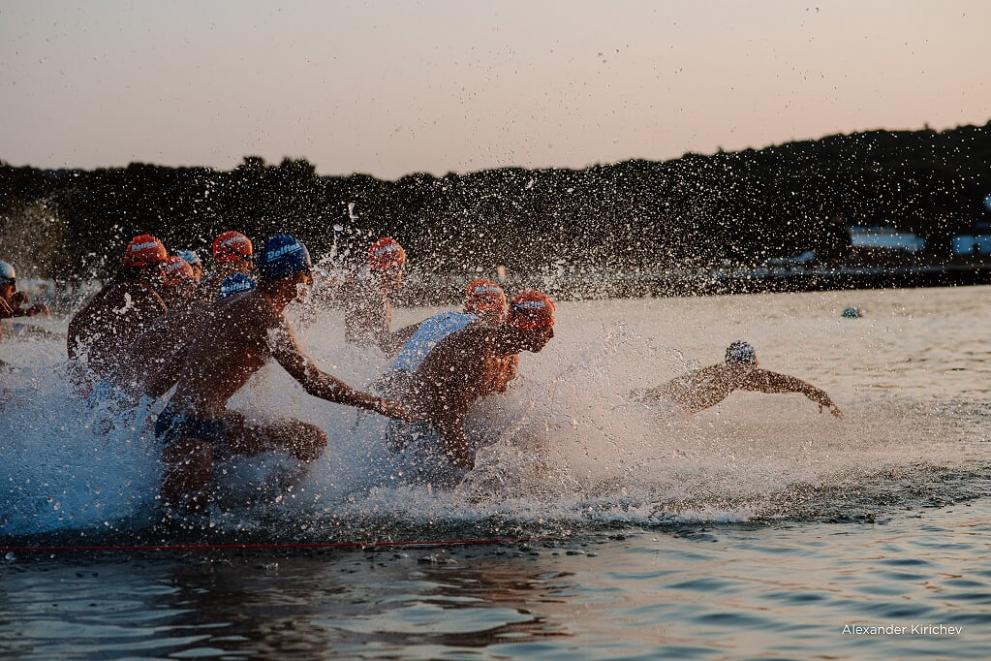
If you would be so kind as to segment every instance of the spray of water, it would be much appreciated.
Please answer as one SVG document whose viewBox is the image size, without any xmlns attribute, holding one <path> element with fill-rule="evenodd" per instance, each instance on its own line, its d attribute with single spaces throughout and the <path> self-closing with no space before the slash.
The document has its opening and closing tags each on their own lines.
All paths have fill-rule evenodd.
<svg viewBox="0 0 991 661">
<path fill-rule="evenodd" d="M 792 296 L 764 297 L 762 315 L 746 309 L 742 299 L 595 302 L 561 304 L 557 335 L 541 354 L 524 354 L 520 377 L 507 394 L 479 401 L 469 422 L 469 435 L 479 447 L 475 471 L 423 479 L 417 453 L 390 454 L 384 418 L 310 398 L 278 366 L 265 367 L 231 403 L 231 407 L 258 415 L 295 417 L 320 426 L 331 438 L 327 452 L 296 481 L 299 468 L 287 455 L 234 459 L 217 466 L 217 501 L 206 524 L 221 534 L 251 534 L 263 537 L 319 539 L 477 532 L 565 532 L 597 526 L 734 522 L 776 518 L 830 518 L 850 516 L 887 505 L 915 506 L 939 496 L 960 497 L 960 476 L 980 469 L 980 454 L 976 448 L 983 411 L 961 414 L 960 407 L 936 406 L 922 398 L 868 389 L 876 375 L 870 365 L 898 359 L 872 339 L 879 326 L 844 327 L 818 320 Z M 164 402 L 146 402 L 129 411 L 79 398 L 65 380 L 61 344 L 52 338 L 24 336 L 0 345 L 2 357 L 14 366 L 4 373 L 0 409 L 0 533 L 6 537 L 66 533 L 88 536 L 138 533 L 156 520 L 161 451 L 149 428 Z M 805 375 L 817 368 L 847 415 L 841 422 L 818 414 L 815 406 L 799 396 L 735 395 L 717 407 L 694 416 L 648 408 L 628 394 L 720 357 L 714 348 L 745 335 L 778 362 Z M 345 346 L 339 316 L 330 309 L 299 316 L 304 341 L 320 366 L 361 388 L 380 375 L 387 361 L 378 352 Z M 402 322 L 424 318 L 431 309 L 403 310 Z M 848 363 L 851 350 L 866 359 L 859 367 Z M 786 338 L 805 332 L 812 336 L 789 345 Z M 821 304 L 829 294 L 803 295 Z M 813 357 L 807 349 L 814 342 L 820 351 Z"/>
</svg>

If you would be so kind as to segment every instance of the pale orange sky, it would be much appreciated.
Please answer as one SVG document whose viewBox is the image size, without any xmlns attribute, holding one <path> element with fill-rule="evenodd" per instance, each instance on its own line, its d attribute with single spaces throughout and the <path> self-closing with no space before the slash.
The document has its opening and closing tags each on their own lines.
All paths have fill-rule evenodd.
<svg viewBox="0 0 991 661">
<path fill-rule="evenodd" d="M 50 167 L 123 165 L 133 161 L 231 168 L 249 153 L 277 162 L 284 156 L 308 158 L 322 174 L 365 172 L 391 179 L 416 170 L 442 174 L 511 165 L 577 167 L 632 158 L 667 159 L 688 151 L 711 152 L 873 128 L 941 128 L 991 120 L 990 46 L 991 2 L 848 1 L 598 2 L 559 1 L 269 2 L 246 0 L 219 2 L 4 1 L 0 6 L 0 161 Z"/>
</svg>

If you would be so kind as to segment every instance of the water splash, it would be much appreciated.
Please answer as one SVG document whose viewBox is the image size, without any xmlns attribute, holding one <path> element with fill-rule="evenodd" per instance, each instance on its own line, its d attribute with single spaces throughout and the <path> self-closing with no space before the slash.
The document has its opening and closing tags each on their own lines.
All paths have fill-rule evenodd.
<svg viewBox="0 0 991 661">
<path fill-rule="evenodd" d="M 702 363 L 707 352 L 696 347 L 746 335 L 767 348 L 778 334 L 818 332 L 822 353 L 842 351 L 830 336 L 836 326 L 819 327 L 804 315 L 788 314 L 795 297 L 772 299 L 771 317 L 743 313 L 736 299 L 701 301 L 686 315 L 683 301 L 562 304 L 557 337 L 542 354 L 524 356 L 520 379 L 506 395 L 480 401 L 469 422 L 469 434 L 479 445 L 476 470 L 447 484 L 411 479 L 413 458 L 388 452 L 384 418 L 310 398 L 278 366 L 265 367 L 231 403 L 232 407 L 262 415 L 297 417 L 325 429 L 331 439 L 327 452 L 294 484 L 287 478 L 298 469 L 290 458 L 276 454 L 219 464 L 217 502 L 206 525 L 219 534 L 242 534 L 265 538 L 326 539 L 436 535 L 444 532 L 566 534 L 577 529 L 633 524 L 642 526 L 794 519 L 856 518 L 887 507 L 915 507 L 974 495 L 982 490 L 980 441 L 986 424 L 987 409 L 949 398 L 941 405 L 906 391 L 863 394 L 871 366 L 885 350 L 865 337 L 845 339 L 868 362 L 853 367 L 848 360 L 829 363 L 830 389 L 848 414 L 844 422 L 818 415 L 815 406 L 798 396 L 737 394 L 719 406 L 696 416 L 660 414 L 627 397 L 631 389 L 646 387 Z M 160 449 L 148 428 L 162 402 L 125 413 L 76 398 L 64 380 L 60 343 L 43 338 L 17 338 L 0 346 L 3 358 L 17 367 L 4 375 L 5 398 L 0 413 L 2 536 L 46 534 L 138 534 L 156 520 Z M 377 377 L 387 361 L 377 352 L 346 347 L 336 313 L 322 310 L 306 322 L 302 334 L 319 365 L 356 386 L 365 386 Z M 773 352 L 783 371 L 809 372 L 801 345 Z M 408 320 L 420 319 L 430 311 L 414 308 L 401 313 Z M 729 321 L 714 331 L 713 312 Z"/>
</svg>

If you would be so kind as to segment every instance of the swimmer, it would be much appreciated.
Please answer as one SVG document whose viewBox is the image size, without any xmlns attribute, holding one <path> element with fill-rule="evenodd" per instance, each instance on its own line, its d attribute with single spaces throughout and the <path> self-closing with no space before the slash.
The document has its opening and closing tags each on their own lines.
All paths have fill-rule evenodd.
<svg viewBox="0 0 991 661">
<path fill-rule="evenodd" d="M 226 231 L 217 236 L 213 242 L 212 247 L 215 269 L 210 276 L 201 282 L 201 298 L 206 301 L 212 301 L 217 297 L 221 285 L 225 278 L 236 273 L 250 274 L 252 270 L 253 244 L 247 236 L 237 231 Z"/>
<path fill-rule="evenodd" d="M 78 360 L 86 356 L 88 369 L 100 378 L 114 379 L 132 342 L 158 318 L 167 311 L 167 306 L 157 291 L 161 280 L 161 266 L 169 257 L 161 241 L 149 234 L 135 236 L 126 247 L 118 273 L 74 315 L 68 326 L 67 349 L 70 360 Z"/>
<path fill-rule="evenodd" d="M 280 234 L 269 237 L 259 261 L 260 279 L 256 290 L 232 295 L 218 301 L 185 333 L 187 348 L 167 361 L 145 384 L 146 394 L 159 398 L 175 384 L 175 393 L 156 423 L 156 435 L 166 443 L 163 458 L 167 470 L 161 490 L 162 501 L 172 507 L 196 508 L 204 505 L 215 459 L 225 454 L 252 455 L 267 451 L 285 451 L 305 464 L 321 455 L 328 440 L 323 430 L 291 418 L 264 423 L 228 409 L 227 402 L 272 357 L 311 395 L 328 401 L 371 410 L 386 416 L 409 420 L 411 416 L 399 404 L 351 389 L 348 385 L 321 371 L 299 346 L 294 333 L 284 315 L 284 309 L 312 284 L 311 262 L 306 248 L 291 235 Z"/>
<path fill-rule="evenodd" d="M 180 250 L 175 253 L 188 263 L 192 267 L 194 281 L 198 284 L 202 281 L 203 275 L 203 268 L 202 261 L 197 253 L 191 250 Z"/>
<path fill-rule="evenodd" d="M 171 256 L 161 266 L 161 283 L 160 294 L 170 310 L 178 306 L 184 306 L 193 301 L 197 288 L 197 283 L 193 269 L 187 261 L 179 256 Z"/>
<path fill-rule="evenodd" d="M 505 318 L 508 306 L 505 292 L 498 283 L 487 279 L 475 279 L 467 287 L 462 312 L 443 312 L 432 316 L 423 321 L 404 328 L 393 334 L 397 344 L 401 342 L 401 346 L 388 371 L 379 382 L 379 387 L 386 386 L 386 392 L 401 392 L 403 386 L 434 347 L 445 338 L 476 321 L 487 324 L 501 324 Z M 499 375 L 493 374 L 489 380 L 491 392 L 497 391 L 496 383 L 508 382 L 505 373 L 511 360 L 508 356 L 491 360 L 490 371 L 499 371 Z M 509 379 L 515 376 L 514 370 Z"/>
<path fill-rule="evenodd" d="M 188 262 L 177 256 L 172 256 L 161 267 L 161 281 L 160 292 L 168 307 L 167 311 L 152 321 L 150 325 L 139 334 L 127 349 L 127 359 L 121 361 L 113 380 L 117 387 L 115 394 L 119 400 L 134 403 L 144 391 L 145 381 L 154 373 L 148 367 L 148 362 L 162 364 L 184 349 L 186 341 L 185 331 L 194 321 L 205 312 L 207 304 L 197 298 L 197 289 L 194 273 Z"/>
<path fill-rule="evenodd" d="M 799 379 L 759 368 L 754 348 L 746 342 L 736 341 L 727 348 L 724 362 L 684 374 L 663 385 L 644 391 L 640 397 L 643 400 L 666 400 L 674 403 L 688 412 L 695 413 L 711 407 L 721 402 L 735 390 L 757 391 L 767 393 L 801 393 L 819 405 L 820 413 L 825 407 L 836 417 L 842 417 L 842 413 L 824 391 Z"/>
<path fill-rule="evenodd" d="M 392 306 L 391 297 L 401 286 L 405 277 L 406 254 L 402 246 L 391 237 L 382 237 L 369 247 L 367 266 L 349 277 L 343 283 L 341 295 L 344 311 L 345 339 L 348 343 L 360 346 L 377 346 L 386 351 L 394 351 L 402 342 L 391 334 Z"/>
<path fill-rule="evenodd" d="M 554 335 L 555 304 L 547 295 L 534 291 L 526 291 L 513 298 L 505 323 L 496 325 L 474 323 L 442 340 L 428 355 L 414 374 L 404 400 L 418 417 L 439 434 L 444 451 L 454 466 L 470 470 L 475 464 L 464 430 L 465 419 L 473 403 L 487 392 L 491 359 L 524 351 L 539 352 Z"/>
<path fill-rule="evenodd" d="M 257 288 L 257 281 L 249 275 L 242 273 L 236 273 L 225 278 L 221 285 L 219 295 L 219 299 L 223 299 L 236 294 L 252 291 Z"/>
<path fill-rule="evenodd" d="M 17 290 L 16 283 L 17 278 L 15 269 L 8 262 L 0 260 L 0 319 L 5 319 L 17 317 L 30 317 L 42 314 L 49 314 L 49 308 L 41 302 L 31 305 L 28 296 L 23 292 Z M 3 336 L 3 329 L 0 325 L 0 340 Z"/>
</svg>

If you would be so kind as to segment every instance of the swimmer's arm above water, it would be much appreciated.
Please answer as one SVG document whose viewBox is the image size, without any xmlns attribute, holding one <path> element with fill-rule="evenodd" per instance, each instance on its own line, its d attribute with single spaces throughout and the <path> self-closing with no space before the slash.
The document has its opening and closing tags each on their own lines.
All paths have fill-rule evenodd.
<svg viewBox="0 0 991 661">
<path fill-rule="evenodd" d="M 819 405 L 820 413 L 825 406 L 835 417 L 842 417 L 842 413 L 829 397 L 826 392 L 798 378 L 761 369 L 753 369 L 745 378 L 739 387 L 745 390 L 773 393 L 797 392 L 802 394 Z"/>
<path fill-rule="evenodd" d="M 24 292 L 19 291 L 14 293 L 11 303 L 11 316 L 16 317 L 32 317 L 41 314 L 50 314 L 49 308 L 43 303 L 37 303 L 31 306 L 29 298 Z M 0 312 L 0 318 L 4 314 Z"/>
<path fill-rule="evenodd" d="M 398 403 L 390 401 L 353 389 L 345 383 L 322 371 L 301 350 L 293 332 L 287 325 L 283 325 L 273 336 L 272 354 L 280 365 L 298 382 L 302 385 L 308 394 L 332 402 L 362 408 L 376 412 L 388 417 L 409 421 L 413 420 L 413 415 Z"/>
</svg>

